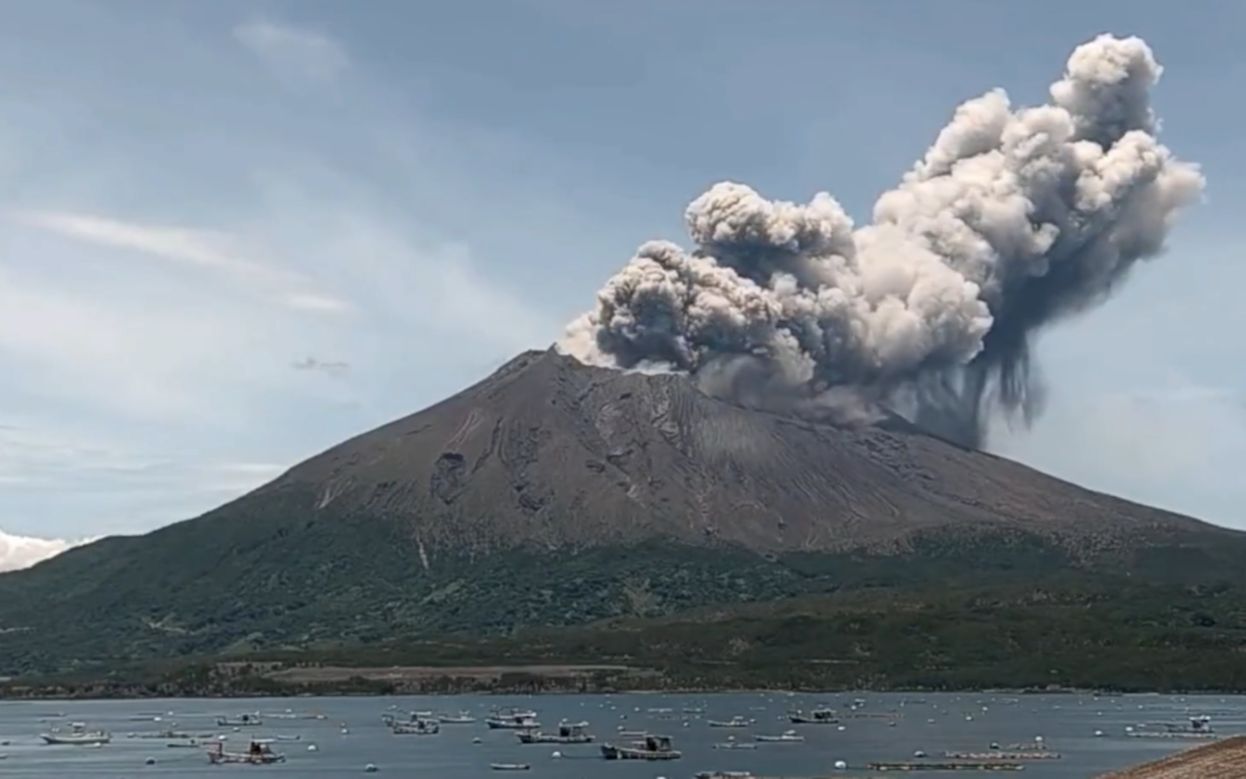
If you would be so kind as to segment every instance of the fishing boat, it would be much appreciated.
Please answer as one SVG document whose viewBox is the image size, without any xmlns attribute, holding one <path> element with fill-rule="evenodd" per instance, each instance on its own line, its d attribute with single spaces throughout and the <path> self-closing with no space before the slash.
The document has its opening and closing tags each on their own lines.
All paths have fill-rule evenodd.
<svg viewBox="0 0 1246 779">
<path fill-rule="evenodd" d="M 476 722 L 476 718 L 472 716 L 466 711 L 461 711 L 457 715 L 445 714 L 440 714 L 437 718 L 441 724 L 472 724 Z"/>
<path fill-rule="evenodd" d="M 788 730 L 781 734 L 777 735 L 756 735 L 755 740 L 759 742 L 770 743 L 797 743 L 802 742 L 806 739 L 794 731 Z"/>
<path fill-rule="evenodd" d="M 534 730 L 539 729 L 540 724 L 536 717 L 535 712 L 514 710 L 505 712 L 496 712 L 486 719 L 486 723 L 490 729 Z"/>
<path fill-rule="evenodd" d="M 438 721 L 431 719 L 426 719 L 421 717 L 409 722 L 395 722 L 392 726 L 392 732 L 396 735 L 434 735 L 439 733 L 440 727 Z"/>
<path fill-rule="evenodd" d="M 249 747 L 246 752 L 226 752 L 222 742 L 216 742 L 208 752 L 209 762 L 213 764 L 234 764 L 267 765 L 285 762 L 285 755 L 273 752 L 269 740 L 255 739 L 250 742 Z"/>
<path fill-rule="evenodd" d="M 788 716 L 790 722 L 794 724 L 839 724 L 839 718 L 834 710 L 827 708 L 819 708 L 813 710 L 807 714 L 801 711 L 791 712 Z"/>
<path fill-rule="evenodd" d="M 545 743 L 572 744 L 591 743 L 595 737 L 585 731 L 589 723 L 582 722 L 578 723 L 561 723 L 556 733 L 545 733 L 538 731 L 520 731 L 517 735 L 520 742 L 526 744 L 541 744 Z"/>
<path fill-rule="evenodd" d="M 618 746 L 604 743 L 601 748 L 603 757 L 608 760 L 670 760 L 682 758 L 682 753 L 673 749 L 670 737 L 649 735 L 642 741 L 635 742 L 630 746 Z"/>
<path fill-rule="evenodd" d="M 1211 719 L 1208 715 L 1190 716 L 1187 725 L 1177 725 L 1166 723 L 1155 725 L 1140 726 L 1136 729 L 1126 731 L 1126 735 L 1135 738 L 1186 739 L 1199 739 L 1212 740 L 1220 738 L 1211 725 Z"/>
<path fill-rule="evenodd" d="M 62 731 L 56 728 L 40 735 L 44 742 L 50 745 L 99 745 L 111 743 L 111 734 L 104 730 L 87 730 L 85 724 L 80 722 L 75 722 L 70 725 L 70 731 Z"/>
<path fill-rule="evenodd" d="M 217 717 L 216 724 L 221 727 L 257 727 L 262 726 L 263 722 L 258 713 L 245 713 L 233 718 L 225 716 Z"/>
<path fill-rule="evenodd" d="M 530 764 L 510 763 L 491 763 L 490 766 L 491 770 L 502 771 L 525 771 L 530 770 Z"/>
<path fill-rule="evenodd" d="M 727 721 L 719 720 L 707 720 L 707 724 L 711 727 L 720 728 L 743 728 L 748 727 L 749 723 L 747 719 L 738 715 Z"/>
</svg>

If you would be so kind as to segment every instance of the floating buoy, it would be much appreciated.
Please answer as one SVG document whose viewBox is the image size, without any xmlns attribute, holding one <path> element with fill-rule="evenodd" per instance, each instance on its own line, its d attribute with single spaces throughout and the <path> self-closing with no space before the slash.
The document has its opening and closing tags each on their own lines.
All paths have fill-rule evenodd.
<svg viewBox="0 0 1246 779">
<path fill-rule="evenodd" d="M 837 726 L 837 732 L 842 732 L 846 731 L 846 726 L 842 725 Z"/>
<path fill-rule="evenodd" d="M 145 765 L 151 766 L 156 764 L 156 758 L 148 756 L 145 760 Z"/>
<path fill-rule="evenodd" d="M 551 758 L 555 759 L 559 759 L 563 756 L 561 752 L 561 751 L 556 750 L 551 754 Z"/>
<path fill-rule="evenodd" d="M 973 717 L 972 715 L 966 715 L 965 717 L 965 721 L 968 722 L 972 722 L 974 718 Z"/>
<path fill-rule="evenodd" d="M 913 754 L 914 758 L 918 758 L 918 759 L 927 757 L 927 753 L 925 751 L 918 749 Z"/>
<path fill-rule="evenodd" d="M 481 744 L 483 740 L 479 737 L 475 737 L 471 740 L 473 744 Z"/>
<path fill-rule="evenodd" d="M 364 770 L 368 773 L 375 773 L 379 771 L 378 765 L 370 763 L 365 766 Z"/>
<path fill-rule="evenodd" d="M 833 767 L 837 770 L 844 770 L 848 767 L 846 761 L 840 760 L 836 760 Z"/>
<path fill-rule="evenodd" d="M 340 731 L 342 735 L 346 735 L 350 733 L 350 732 L 349 728 L 343 727 Z"/>
<path fill-rule="evenodd" d="M 310 744 L 307 749 L 307 751 L 311 752 L 315 752 L 319 750 L 316 744 Z"/>
<path fill-rule="evenodd" d="M 1097 729 L 1094 732 L 1094 736 L 1097 737 L 1103 737 L 1104 735 L 1104 731 Z"/>
<path fill-rule="evenodd" d="M 1133 726 L 1126 726 L 1125 728 L 1125 732 L 1127 733 L 1131 733 L 1135 730 Z"/>
</svg>

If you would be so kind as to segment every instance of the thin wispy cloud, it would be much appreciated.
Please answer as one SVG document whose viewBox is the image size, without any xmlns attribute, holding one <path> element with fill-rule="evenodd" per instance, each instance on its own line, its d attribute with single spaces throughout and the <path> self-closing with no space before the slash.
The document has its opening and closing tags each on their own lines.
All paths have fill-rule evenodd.
<svg viewBox="0 0 1246 779">
<path fill-rule="evenodd" d="M 236 26 L 233 31 L 233 38 L 263 61 L 280 78 L 299 82 L 322 83 L 331 81 L 350 66 L 350 58 L 344 47 L 336 40 L 323 33 L 267 20 L 255 20 Z"/>
<path fill-rule="evenodd" d="M 351 308 L 345 300 L 313 288 L 313 283 L 300 274 L 249 258 L 239 249 L 237 238 L 224 233 L 195 229 L 134 223 L 95 215 L 60 211 L 16 211 L 10 215 L 19 223 L 99 246 L 130 251 L 166 261 L 199 268 L 229 277 L 244 287 L 275 297 L 281 304 L 293 309 L 311 312 L 336 313 Z"/>
</svg>

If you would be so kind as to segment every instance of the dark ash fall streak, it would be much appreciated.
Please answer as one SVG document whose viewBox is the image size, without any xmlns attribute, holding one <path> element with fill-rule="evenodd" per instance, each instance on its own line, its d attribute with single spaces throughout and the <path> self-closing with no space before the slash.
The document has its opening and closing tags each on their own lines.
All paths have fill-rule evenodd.
<svg viewBox="0 0 1246 779">
<path fill-rule="evenodd" d="M 570 324 L 560 348 L 586 362 L 613 367 L 675 370 L 693 373 L 707 390 L 749 404 L 845 421 L 877 419 L 893 410 L 966 445 L 980 445 L 991 409 L 1032 412 L 1038 389 L 1029 352 L 1030 338 L 1042 325 L 1105 300 L 1137 260 L 1158 254 L 1178 210 L 1197 199 L 1205 182 L 1197 166 L 1177 159 L 1159 141 L 1148 93 L 1162 72 L 1144 40 L 1103 35 L 1075 49 L 1046 106 L 1014 109 L 1000 89 L 963 103 L 920 162 L 875 203 L 872 224 L 857 228 L 830 194 L 818 193 L 807 205 L 767 200 L 745 184 L 717 183 L 688 206 L 685 220 L 697 248 L 690 253 L 670 242 L 650 241 L 598 294 L 597 307 Z"/>
</svg>

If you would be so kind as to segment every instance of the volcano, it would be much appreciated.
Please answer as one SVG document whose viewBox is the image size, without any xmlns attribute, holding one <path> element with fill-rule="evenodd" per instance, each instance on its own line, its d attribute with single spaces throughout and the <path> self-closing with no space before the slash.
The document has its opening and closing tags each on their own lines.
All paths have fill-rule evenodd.
<svg viewBox="0 0 1246 779">
<path fill-rule="evenodd" d="M 352 439 L 294 467 L 271 483 L 202 516 L 137 537 L 109 537 L 23 571 L 0 575 L 0 673 L 110 663 L 122 658 L 340 646 L 450 634 L 494 635 L 532 627 L 574 626 L 617 617 L 660 618 L 718 604 L 758 603 L 864 587 L 940 588 L 1038 580 L 1070 571 L 1178 583 L 1242 579 L 1243 534 L 1081 488 L 1016 463 L 942 440 L 898 419 L 871 426 L 838 426 L 752 409 L 706 395 L 686 375 L 627 372 L 591 367 L 552 350 L 521 354 L 475 385 L 427 409 Z"/>
</svg>

